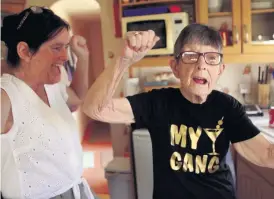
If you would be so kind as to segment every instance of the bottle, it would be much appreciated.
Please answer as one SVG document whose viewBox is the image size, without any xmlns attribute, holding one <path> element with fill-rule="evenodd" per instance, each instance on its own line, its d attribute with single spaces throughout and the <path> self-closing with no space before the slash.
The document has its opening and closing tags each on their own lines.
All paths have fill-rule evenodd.
<svg viewBox="0 0 274 199">
<path fill-rule="evenodd" d="M 274 106 L 271 106 L 269 112 L 269 126 L 270 128 L 274 128 Z"/>
<path fill-rule="evenodd" d="M 274 106 L 274 68 L 272 72 L 272 77 L 270 83 L 270 93 L 271 91 L 270 95 L 271 97 L 270 101 L 273 106 Z"/>
</svg>

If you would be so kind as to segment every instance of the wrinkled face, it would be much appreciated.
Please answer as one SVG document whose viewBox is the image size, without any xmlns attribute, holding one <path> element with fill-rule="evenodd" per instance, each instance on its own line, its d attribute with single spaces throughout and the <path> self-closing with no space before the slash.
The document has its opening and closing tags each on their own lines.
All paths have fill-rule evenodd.
<svg viewBox="0 0 274 199">
<path fill-rule="evenodd" d="M 68 60 L 67 50 L 70 40 L 69 32 L 65 29 L 62 29 L 56 36 L 50 40 L 41 45 L 39 49 L 36 53 L 32 55 L 29 63 L 28 72 L 31 76 L 39 82 L 41 82 L 45 84 L 52 84 L 57 83 L 60 81 L 61 77 L 61 72 L 60 67 L 63 67 L 64 62 Z"/>
<path fill-rule="evenodd" d="M 224 69 L 224 65 L 220 62 L 220 58 L 218 50 L 211 46 L 202 45 L 196 44 L 188 44 L 190 45 L 185 45 L 181 52 L 186 52 L 180 56 L 177 61 L 175 60 L 171 61 L 171 67 L 175 76 L 180 79 L 181 89 L 187 93 L 198 96 L 204 96 L 209 95 L 214 88 L 216 84 L 218 79 L 222 73 Z M 203 55 L 205 56 L 199 55 L 194 52 L 203 53 L 207 53 Z"/>
</svg>

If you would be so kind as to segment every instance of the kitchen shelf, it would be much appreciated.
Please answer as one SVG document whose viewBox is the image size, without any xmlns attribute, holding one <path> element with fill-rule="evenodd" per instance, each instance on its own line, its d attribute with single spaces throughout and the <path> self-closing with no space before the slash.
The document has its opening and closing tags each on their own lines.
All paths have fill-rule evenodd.
<svg viewBox="0 0 274 199">
<path fill-rule="evenodd" d="M 208 16 L 211 17 L 221 17 L 230 16 L 233 14 L 230 12 L 217 12 L 213 13 L 208 13 Z"/>
<path fill-rule="evenodd" d="M 266 9 L 252 10 L 251 13 L 254 14 L 261 14 L 270 13 L 274 13 L 274 8 L 270 8 L 272 9 Z"/>
<path fill-rule="evenodd" d="M 136 0 L 134 2 L 128 3 L 122 3 L 122 7 L 134 6 L 143 5 L 153 4 L 162 3 L 179 3 L 182 1 L 174 0 L 157 0 L 147 1 L 135 2 Z"/>
</svg>

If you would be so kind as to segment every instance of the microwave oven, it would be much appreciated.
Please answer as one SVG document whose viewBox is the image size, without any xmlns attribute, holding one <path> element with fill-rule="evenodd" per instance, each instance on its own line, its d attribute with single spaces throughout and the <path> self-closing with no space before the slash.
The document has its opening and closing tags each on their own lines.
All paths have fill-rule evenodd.
<svg viewBox="0 0 274 199">
<path fill-rule="evenodd" d="M 168 55 L 173 55 L 174 45 L 176 40 L 180 33 L 183 28 L 189 24 L 189 18 L 188 13 L 184 12 L 177 13 L 169 13 L 150 15 L 141 16 L 127 17 L 122 18 L 122 34 L 125 38 L 126 33 L 130 31 L 144 31 L 151 30 L 155 31 L 155 33 L 160 39 L 152 49 L 148 52 L 147 56 Z"/>
</svg>

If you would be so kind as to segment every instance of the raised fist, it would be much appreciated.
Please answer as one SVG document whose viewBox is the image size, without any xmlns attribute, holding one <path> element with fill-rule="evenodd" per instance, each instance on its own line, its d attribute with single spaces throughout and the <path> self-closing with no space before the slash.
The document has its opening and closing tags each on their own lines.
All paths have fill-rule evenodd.
<svg viewBox="0 0 274 199">
<path fill-rule="evenodd" d="M 89 51 L 87 47 L 86 39 L 83 37 L 79 35 L 73 35 L 71 39 L 70 45 L 71 49 L 75 54 L 77 57 L 78 58 L 84 58 L 88 57 L 89 53 Z"/>
<path fill-rule="evenodd" d="M 129 60 L 132 64 L 142 59 L 147 53 L 147 52 L 153 48 L 157 41 L 159 41 L 159 37 L 154 34 L 156 33 L 152 30 L 147 30 L 149 31 L 138 31 L 128 32 L 126 36 L 124 50 L 123 48 L 122 56 L 124 59 Z"/>
</svg>

